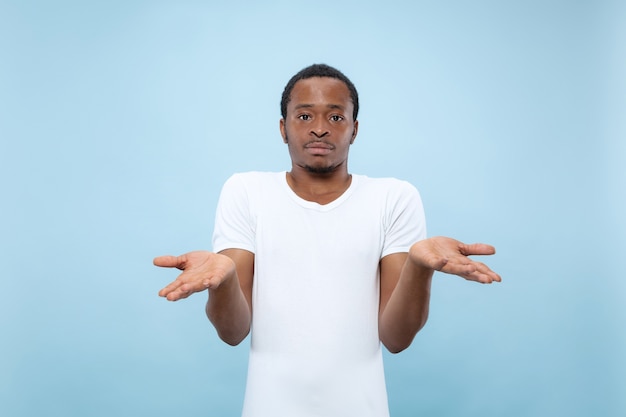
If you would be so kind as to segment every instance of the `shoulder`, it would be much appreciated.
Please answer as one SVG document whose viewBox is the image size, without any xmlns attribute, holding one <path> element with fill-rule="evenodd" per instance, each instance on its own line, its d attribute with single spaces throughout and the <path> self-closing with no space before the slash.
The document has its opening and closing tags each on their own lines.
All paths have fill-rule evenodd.
<svg viewBox="0 0 626 417">
<path fill-rule="evenodd" d="M 397 197 L 411 195 L 415 195 L 419 196 L 419 193 L 416 187 L 408 181 L 390 177 L 373 178 L 363 175 L 353 174 L 353 178 L 356 179 L 359 188 L 363 191 L 369 193 L 375 193 L 379 195 L 382 194 L 391 197 Z"/>
<path fill-rule="evenodd" d="M 280 179 L 284 178 L 285 172 L 271 172 L 251 171 L 247 172 L 236 173 L 230 176 L 226 181 L 224 185 L 225 188 L 248 188 L 257 189 L 262 186 L 276 184 L 280 183 Z"/>
<path fill-rule="evenodd" d="M 366 201 L 368 205 L 379 207 L 382 213 L 390 219 L 407 214 L 411 217 L 423 218 L 423 204 L 421 196 L 418 190 L 414 185 L 407 181 L 391 177 L 379 178 L 370 178 L 366 176 L 357 176 L 357 192 L 361 197 L 361 201 Z"/>
<path fill-rule="evenodd" d="M 263 182 L 270 181 L 274 181 L 282 176 L 283 178 L 285 174 L 284 172 L 275 172 L 253 171 L 247 172 L 241 172 L 232 174 L 230 178 L 228 178 L 227 182 L 233 182 L 231 181 L 240 182 L 252 182 L 259 181 Z"/>
<path fill-rule="evenodd" d="M 281 194 L 286 182 L 284 172 L 266 172 L 253 171 L 232 174 L 224 183 L 220 194 L 220 200 L 238 202 L 237 204 L 242 204 L 254 206 L 268 199 L 274 198 Z"/>
</svg>

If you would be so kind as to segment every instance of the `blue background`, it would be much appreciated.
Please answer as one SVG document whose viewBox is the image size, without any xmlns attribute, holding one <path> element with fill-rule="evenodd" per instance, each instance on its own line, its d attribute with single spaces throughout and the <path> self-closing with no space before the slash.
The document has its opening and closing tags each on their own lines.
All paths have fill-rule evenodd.
<svg viewBox="0 0 626 417">
<path fill-rule="evenodd" d="M 152 267 L 152 257 L 210 247 L 214 209 L 222 182 L 235 171 L 289 169 L 289 157 L 278 130 L 280 92 L 291 75 L 310 63 L 325 62 L 343 70 L 359 88 L 362 106 L 359 135 L 351 153 L 350 171 L 375 176 L 394 176 L 411 181 L 422 192 L 430 234 L 493 243 L 499 252 L 487 262 L 505 278 L 502 284 L 485 286 L 438 274 L 434 282 L 430 321 L 405 353 L 385 356 L 392 416 L 626 416 L 626 285 L 624 280 L 626 152 L 626 7 L 619 1 L 320 1 L 316 2 L 188 1 L 0 1 L 0 179 L 1 183 L 0 254 L 2 301 L 0 305 L 0 416 L 238 416 L 243 396 L 249 341 L 233 349 L 220 342 L 204 315 L 204 295 L 170 304 L 156 295 L 177 273 Z"/>
</svg>

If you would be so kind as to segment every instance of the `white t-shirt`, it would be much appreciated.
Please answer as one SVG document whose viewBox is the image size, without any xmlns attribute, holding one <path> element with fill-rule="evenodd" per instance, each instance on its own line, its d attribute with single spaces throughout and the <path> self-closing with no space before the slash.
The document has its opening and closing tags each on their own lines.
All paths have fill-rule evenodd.
<svg viewBox="0 0 626 417">
<path fill-rule="evenodd" d="M 379 283 L 379 262 L 386 255 L 408 251 L 411 245 L 427 236 L 421 200 L 417 190 L 407 182 L 391 178 L 375 179 L 353 174 L 350 187 L 336 200 L 325 205 L 304 200 L 295 194 L 287 184 L 285 172 L 275 173 L 252 172 L 234 175 L 224 184 L 217 210 L 212 247 L 215 252 L 231 248 L 244 249 L 255 254 L 252 300 L 253 309 L 250 356 L 243 417 L 347 417 L 384 417 L 389 415 L 383 369 L 381 345 L 378 333 Z"/>
</svg>

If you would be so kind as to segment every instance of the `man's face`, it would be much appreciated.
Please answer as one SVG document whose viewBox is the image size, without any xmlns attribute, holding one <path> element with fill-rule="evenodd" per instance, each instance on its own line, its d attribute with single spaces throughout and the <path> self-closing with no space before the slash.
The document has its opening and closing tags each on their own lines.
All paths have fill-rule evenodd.
<svg viewBox="0 0 626 417">
<path fill-rule="evenodd" d="M 287 108 L 286 117 L 280 121 L 280 128 L 283 139 L 288 146 L 293 168 L 300 167 L 312 173 L 329 173 L 343 166 L 347 166 L 348 151 L 350 146 L 357 134 L 358 122 L 353 120 L 353 105 L 348 88 L 342 81 L 327 77 L 312 77 L 297 82 L 292 90 Z"/>
</svg>

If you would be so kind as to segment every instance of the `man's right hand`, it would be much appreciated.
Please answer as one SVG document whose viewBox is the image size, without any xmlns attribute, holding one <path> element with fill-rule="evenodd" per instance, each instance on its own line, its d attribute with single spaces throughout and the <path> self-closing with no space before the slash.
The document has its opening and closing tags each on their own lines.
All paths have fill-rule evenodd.
<svg viewBox="0 0 626 417">
<path fill-rule="evenodd" d="M 208 289 L 216 289 L 224 282 L 234 277 L 236 273 L 236 269 L 234 261 L 227 256 L 206 251 L 196 251 L 178 256 L 161 256 L 157 257 L 153 260 L 154 265 L 161 267 L 176 268 L 183 271 L 174 281 L 159 291 L 159 296 L 165 297 L 170 301 L 175 301 L 186 298 L 192 294 L 197 292 L 201 292 Z"/>
</svg>

